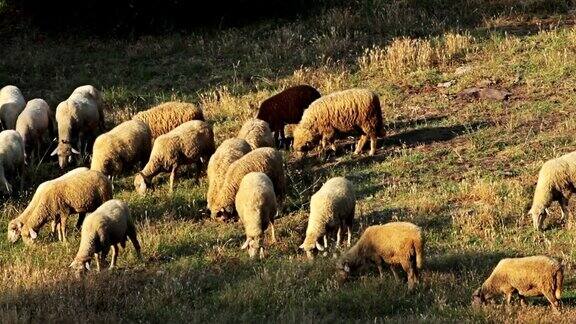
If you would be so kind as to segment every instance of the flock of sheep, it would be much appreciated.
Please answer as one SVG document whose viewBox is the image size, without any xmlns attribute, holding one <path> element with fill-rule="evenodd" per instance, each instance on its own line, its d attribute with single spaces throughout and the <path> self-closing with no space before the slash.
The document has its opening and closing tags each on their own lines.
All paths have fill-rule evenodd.
<svg viewBox="0 0 576 324">
<path fill-rule="evenodd" d="M 161 172 L 170 172 L 170 191 L 180 166 L 195 164 L 198 178 L 205 167 L 209 185 L 206 200 L 212 218 L 229 221 L 239 219 L 244 227 L 246 239 L 241 248 L 246 249 L 250 257 L 264 256 L 264 231 L 270 230 L 268 244 L 276 242 L 274 223 L 287 192 L 283 156 L 276 147 L 285 144 L 284 126 L 295 123 L 293 149 L 301 154 L 320 145 L 324 149 L 333 148 L 336 136 L 342 133 L 361 132 L 355 153 L 360 154 L 369 138 L 371 156 L 376 153 L 378 137 L 384 136 L 381 107 L 378 95 L 367 89 L 349 89 L 322 96 L 312 86 L 300 85 L 289 88 L 262 102 L 256 118 L 246 121 L 236 137 L 226 139 L 216 148 L 212 127 L 204 118 L 202 110 L 192 103 L 168 102 L 139 113 L 104 133 L 104 101 L 101 94 L 95 87 L 89 85 L 76 88 L 69 97 L 58 105 L 54 114 L 43 99 L 25 101 L 18 87 L 6 86 L 0 90 L 0 121 L 4 130 L 0 134 L 0 189 L 6 196 L 12 193 L 14 180 L 20 177 L 20 190 L 27 160 L 41 159 L 42 146 L 49 145 L 57 124 L 58 144 L 52 155 L 57 155 L 59 165 L 63 170 L 79 156 L 91 156 L 90 168 L 80 167 L 39 185 L 25 210 L 8 224 L 8 239 L 15 244 L 21 237 L 26 244 L 36 240 L 39 230 L 48 223 L 59 240 L 66 241 L 66 221 L 71 214 L 78 214 L 76 228 L 82 231 L 77 255 L 70 266 L 80 272 L 89 269 L 93 258 L 98 269 L 105 264 L 108 251 L 112 249 L 110 268 L 115 267 L 119 246 L 124 247 L 129 237 L 140 257 L 140 249 L 135 226 L 126 203 L 113 198 L 113 177 L 132 171 L 139 163 L 144 168 L 134 176 L 134 190 L 143 195 L 153 187 L 153 178 Z M 338 272 L 343 280 L 367 263 L 375 263 L 382 277 L 383 265 L 387 265 L 398 280 L 396 268 L 401 267 L 406 274 L 409 289 L 417 284 L 424 261 L 424 234 L 421 228 L 409 222 L 391 222 L 367 227 L 354 246 L 340 256 L 337 266 Z M 523 304 L 526 296 L 544 295 L 557 312 L 563 281 L 563 265 L 547 255 L 501 260 L 488 279 L 473 293 L 473 304 L 483 303 L 497 295 L 505 295 L 509 303 L 513 294 L 518 294 Z M 311 198 L 309 219 L 305 237 L 300 247 L 311 260 L 315 253 L 328 248 L 328 234 L 335 233 L 338 248 L 346 234 L 346 246 L 351 247 L 356 200 L 353 183 L 343 177 L 330 178 Z M 576 152 L 545 162 L 541 169 L 530 212 L 536 229 L 540 229 L 549 206 L 554 200 L 560 203 L 564 220 L 570 225 L 572 216 L 568 208 L 568 198 L 576 189 Z"/>
</svg>

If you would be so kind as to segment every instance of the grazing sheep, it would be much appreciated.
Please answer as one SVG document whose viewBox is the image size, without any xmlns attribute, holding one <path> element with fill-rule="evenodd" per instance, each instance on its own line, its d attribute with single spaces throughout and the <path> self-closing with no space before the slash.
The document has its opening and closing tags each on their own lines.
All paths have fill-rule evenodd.
<svg viewBox="0 0 576 324">
<path fill-rule="evenodd" d="M 276 194 L 278 204 L 282 202 L 286 189 L 286 182 L 284 173 L 282 156 L 280 152 L 273 148 L 265 147 L 267 148 L 258 148 L 246 154 L 231 164 L 226 172 L 224 182 L 214 200 L 211 207 L 211 214 L 212 218 L 218 218 L 224 220 L 229 218 L 235 216 L 234 200 L 243 177 L 250 172 L 263 172 L 269 177 L 274 185 L 274 191 Z"/>
<path fill-rule="evenodd" d="M 136 120 L 130 120 L 120 124 L 108 132 L 99 136 L 94 143 L 91 165 L 91 169 L 102 172 L 104 174 L 111 177 L 119 175 L 125 170 L 133 167 L 139 162 L 146 163 L 151 151 L 151 133 L 149 127 L 143 122 Z"/>
<path fill-rule="evenodd" d="M 81 235 L 81 240 L 77 254 L 70 267 L 82 272 L 84 268 L 90 270 L 90 263 L 93 257 L 95 258 L 98 272 L 100 270 L 100 266 L 105 264 L 108 252 L 112 247 L 112 259 L 110 265 L 110 269 L 115 268 L 119 250 L 118 245 L 125 249 L 127 240 L 129 237 L 140 259 L 141 249 L 137 237 L 136 228 L 130 216 L 128 205 L 120 200 L 114 199 L 104 203 L 91 214 L 87 216 L 82 226 Z"/>
<path fill-rule="evenodd" d="M 268 124 L 264 121 L 257 119 L 250 119 L 243 124 L 243 125 L 237 136 L 239 138 L 246 140 L 249 144 L 252 149 L 255 149 L 261 147 L 274 147 L 274 140 Z"/>
<path fill-rule="evenodd" d="M 73 92 L 73 94 L 79 94 L 90 97 L 94 100 L 98 108 L 100 116 L 99 126 L 100 128 L 100 132 L 103 132 L 105 128 L 105 121 L 104 116 L 105 116 L 104 112 L 105 104 L 102 93 L 98 89 L 91 85 L 83 85 L 85 86 L 80 86 L 76 88 Z"/>
<path fill-rule="evenodd" d="M 382 262 L 389 265 L 392 272 L 396 280 L 400 279 L 395 269 L 399 264 L 407 274 L 408 286 L 411 290 L 418 281 L 418 273 L 423 264 L 423 248 L 424 242 L 421 228 L 409 222 L 392 222 L 382 225 L 369 226 L 364 232 L 356 244 L 347 252 L 340 259 L 337 266 L 342 280 L 346 280 L 351 273 L 370 261 L 377 265 L 380 276 L 383 277 L 382 268 Z"/>
<path fill-rule="evenodd" d="M 276 199 L 272 182 L 266 174 L 259 172 L 251 172 L 243 177 L 236 195 L 235 203 L 236 210 L 242 223 L 243 223 L 246 235 L 246 240 L 240 249 L 248 249 L 249 256 L 253 258 L 259 250 L 260 259 L 264 257 L 264 250 L 262 246 L 262 237 L 264 232 L 270 224 L 272 242 L 276 242 L 274 226 L 274 218 L 277 212 Z"/>
<path fill-rule="evenodd" d="M 286 89 L 279 93 L 263 101 L 260 106 L 256 118 L 266 121 L 274 133 L 274 139 L 276 144 L 281 144 L 285 140 L 284 127 L 288 124 L 296 124 L 300 122 L 304 111 L 310 104 L 321 96 L 319 92 L 314 87 L 307 85 L 298 85 Z M 278 139 L 280 136 L 280 143 Z"/>
<path fill-rule="evenodd" d="M 327 246 L 327 230 L 337 228 L 337 235 L 336 246 L 340 246 L 341 236 L 341 231 L 346 229 L 348 234 L 347 241 L 347 246 L 350 246 L 351 238 L 351 229 L 354 219 L 356 198 L 353 185 L 350 181 L 343 177 L 335 177 L 330 179 L 311 197 L 310 204 L 310 214 L 306 232 L 306 237 L 300 248 L 304 249 L 309 259 L 313 258 L 312 250 L 316 248 L 322 252 Z M 324 247 L 319 244 L 317 240 L 323 237 Z"/>
<path fill-rule="evenodd" d="M 23 181 L 23 174 L 25 165 L 24 144 L 19 133 L 14 130 L 5 130 L 0 133 L 0 192 L 9 195 L 12 193 L 12 186 L 5 177 L 10 175 L 14 179 L 16 175 L 20 178 L 20 189 L 22 189 Z"/>
<path fill-rule="evenodd" d="M 22 111 L 26 105 L 25 100 L 21 92 L 17 87 L 10 85 L 0 88 L 0 122 L 4 130 L 15 129 L 17 119 L 19 115 Z"/>
<path fill-rule="evenodd" d="M 576 152 L 572 152 L 554 159 L 550 159 L 543 164 L 540 170 L 537 183 L 534 194 L 532 206 L 529 213 L 533 221 L 533 225 L 536 230 L 540 229 L 547 213 L 547 209 L 553 201 L 557 201 L 560 205 L 562 213 L 562 220 L 567 222 L 567 227 L 571 228 L 573 217 L 568 205 L 569 199 L 572 193 L 576 192 Z"/>
<path fill-rule="evenodd" d="M 543 295 L 550 303 L 555 312 L 559 312 L 559 310 L 563 280 L 563 267 L 560 262 L 547 256 L 540 255 L 518 258 L 507 258 L 500 261 L 486 281 L 473 294 L 473 305 L 478 305 L 483 304 L 497 295 L 505 295 L 508 304 L 510 304 L 513 293 L 518 293 L 522 305 L 525 305 L 525 297 L 538 296 Z"/>
<path fill-rule="evenodd" d="M 58 126 L 58 146 L 51 154 L 51 156 L 58 155 L 59 164 L 62 169 L 66 168 L 72 160 L 72 154 L 80 154 L 79 150 L 74 148 L 73 145 L 79 145 L 80 150 L 84 149 L 85 154 L 87 150 L 92 148 L 93 142 L 97 135 L 103 119 L 102 111 L 97 102 L 92 95 L 80 92 L 72 93 L 69 98 L 58 105 L 56 111 L 56 119 Z"/>
<path fill-rule="evenodd" d="M 141 172 L 136 175 L 134 182 L 135 190 L 141 194 L 145 194 L 146 190 L 151 184 L 153 178 L 160 172 L 171 172 L 170 179 L 170 192 L 172 192 L 176 173 L 180 166 L 195 163 L 197 166 L 197 180 L 201 172 L 203 161 L 207 161 L 215 151 L 214 136 L 211 126 L 206 122 L 198 120 L 192 120 L 181 125 L 166 134 L 160 136 L 155 140 L 149 160 Z"/>
<path fill-rule="evenodd" d="M 360 154 L 368 138 L 371 142 L 370 155 L 374 155 L 376 151 L 377 137 L 385 135 L 382 129 L 382 116 L 379 98 L 374 92 L 364 89 L 349 89 L 324 96 L 314 101 L 304 113 L 301 121 L 294 131 L 294 149 L 301 152 L 310 151 L 320 140 L 323 148 L 331 144 L 338 133 L 348 133 L 358 129 L 362 133 L 354 153 Z"/>
<path fill-rule="evenodd" d="M 232 163 L 251 151 L 251 147 L 245 140 L 237 138 L 232 138 L 224 141 L 216 150 L 209 160 L 207 168 L 207 176 L 209 185 L 207 195 L 207 206 L 209 210 L 212 210 L 212 206 L 216 195 L 218 195 L 219 189 L 223 185 L 227 169 Z"/>
<path fill-rule="evenodd" d="M 153 139 L 169 132 L 183 123 L 193 120 L 199 120 L 204 121 L 202 110 L 192 103 L 180 102 L 167 102 L 138 113 L 132 118 L 145 122 L 150 128 Z"/>
<path fill-rule="evenodd" d="M 32 159 L 32 155 L 34 152 L 38 160 L 42 155 L 42 144 L 49 142 L 54 135 L 54 116 L 47 103 L 42 99 L 32 99 L 27 103 L 25 108 L 18 117 L 16 124 L 16 131 L 21 135 L 25 149 L 26 157 Z M 47 133 L 49 137 L 47 142 L 45 139 Z"/>
<path fill-rule="evenodd" d="M 78 213 L 79 217 L 76 226 L 79 229 L 86 213 L 93 211 L 104 202 L 112 198 L 112 186 L 107 177 L 97 171 L 80 168 L 71 171 L 59 178 L 45 182 L 38 187 L 30 203 L 21 215 L 11 221 L 8 226 L 8 236 L 14 244 L 21 235 L 25 243 L 29 243 L 30 239 L 36 239 L 38 230 L 48 222 L 52 222 L 53 230 L 57 230 L 59 239 L 66 242 L 66 220 L 70 214 Z"/>
</svg>

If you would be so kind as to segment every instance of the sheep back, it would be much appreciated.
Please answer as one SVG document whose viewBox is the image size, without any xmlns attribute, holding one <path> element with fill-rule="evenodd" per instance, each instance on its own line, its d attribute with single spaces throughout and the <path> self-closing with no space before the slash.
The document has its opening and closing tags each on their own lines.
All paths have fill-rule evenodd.
<svg viewBox="0 0 576 324">
<path fill-rule="evenodd" d="M 134 119 L 142 121 L 147 124 L 150 128 L 154 139 L 163 134 L 167 133 L 178 126 L 186 122 L 193 120 L 205 120 L 201 109 L 192 103 L 180 102 L 167 102 L 138 113 L 132 118 Z"/>
<path fill-rule="evenodd" d="M 125 168 L 129 168 L 139 162 L 146 163 L 151 150 L 151 140 L 152 136 L 149 128 L 144 122 L 136 120 L 130 120 L 120 124 L 108 132 L 99 136 L 94 143 L 91 165 L 91 170 L 96 170 L 111 176 L 119 175 Z"/>
<path fill-rule="evenodd" d="M 237 138 L 245 139 L 253 149 L 261 147 L 274 147 L 274 141 L 273 136 L 267 122 L 262 120 L 253 118 L 246 121 L 243 125 L 237 136 Z"/>
<path fill-rule="evenodd" d="M 52 118 L 52 113 L 47 103 L 42 99 L 33 99 L 28 102 L 23 110 L 18 117 L 16 124 L 16 130 L 22 137 L 25 146 L 32 145 L 38 141 L 40 141 L 45 133 L 50 130 Z"/>
<path fill-rule="evenodd" d="M 375 93 L 369 90 L 365 89 L 354 88 L 329 94 L 314 101 L 304 113 L 300 122 L 294 131 L 294 148 L 299 151 L 309 150 L 315 144 L 323 137 L 332 138 L 335 133 L 347 133 L 358 130 L 371 137 L 376 137 L 380 135 L 382 131 L 382 115 L 379 98 Z"/>
<path fill-rule="evenodd" d="M 265 147 L 253 150 L 231 164 L 228 169 L 225 176 L 224 182 L 214 200 L 211 211 L 213 217 L 229 217 L 234 215 L 234 201 L 238 188 L 243 177 L 250 172 L 261 172 L 266 174 L 270 179 L 274 185 L 274 189 L 278 202 L 281 202 L 285 194 L 286 186 L 282 157 L 281 153 L 277 149 Z"/>
<path fill-rule="evenodd" d="M 257 118 L 266 121 L 269 125 L 271 130 L 275 132 L 282 130 L 285 125 L 298 123 L 302 117 L 304 111 L 314 100 L 319 99 L 321 95 L 314 87 L 307 85 L 299 85 L 285 89 L 277 94 L 270 97 L 262 102 L 258 110 Z"/>
<path fill-rule="evenodd" d="M 242 157 L 251 150 L 250 146 L 244 139 L 234 138 L 223 141 L 210 158 L 207 167 L 207 174 L 209 185 L 207 195 L 207 205 L 208 209 L 212 210 L 212 205 L 216 195 L 218 194 L 218 190 L 223 184 L 227 170 L 230 164 Z"/>
<path fill-rule="evenodd" d="M 15 128 L 17 119 L 19 115 L 25 107 L 26 103 L 23 96 L 21 92 L 17 87 L 10 85 L 0 88 L 0 122 L 4 130 L 13 129 Z"/>
<path fill-rule="evenodd" d="M 327 228 L 334 228 L 345 224 L 351 226 L 354 218 L 356 198 L 352 182 L 343 177 L 335 177 L 330 179 L 311 197 L 310 204 L 310 214 L 306 232 L 306 238 L 303 245 L 305 251 L 311 250 L 315 246 L 317 239 L 325 234 Z"/>
</svg>

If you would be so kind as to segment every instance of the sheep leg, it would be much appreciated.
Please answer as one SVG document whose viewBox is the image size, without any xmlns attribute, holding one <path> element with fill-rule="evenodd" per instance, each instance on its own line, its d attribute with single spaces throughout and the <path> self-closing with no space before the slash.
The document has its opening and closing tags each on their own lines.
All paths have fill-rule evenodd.
<svg viewBox="0 0 576 324">
<path fill-rule="evenodd" d="M 327 235 L 325 234 L 324 233 L 323 240 L 324 244 L 324 248 L 327 249 L 328 247 Z"/>
<path fill-rule="evenodd" d="M 68 243 L 67 240 L 66 225 L 67 219 L 67 215 L 63 216 L 61 216 L 60 219 L 59 224 L 60 222 L 60 227 L 62 235 L 62 240 L 64 243 Z"/>
<path fill-rule="evenodd" d="M 78 216 L 77 222 L 75 227 L 76 227 L 77 230 L 80 230 L 83 223 L 84 219 L 86 215 L 86 213 L 79 213 Z"/>
<path fill-rule="evenodd" d="M 100 256 L 97 252 L 96 254 L 95 252 L 94 257 L 96 264 L 96 268 L 99 273 L 101 269 L 100 264 Z"/>
<path fill-rule="evenodd" d="M 524 296 L 519 294 L 519 297 L 521 306 L 524 306 L 522 307 L 526 306 L 526 301 Z"/>
<path fill-rule="evenodd" d="M 356 149 L 354 153 L 356 154 L 360 154 L 362 152 L 363 148 L 365 145 L 368 137 L 365 135 L 361 135 L 361 136 L 357 144 L 357 145 Z"/>
<path fill-rule="evenodd" d="M 337 232 L 336 247 L 338 248 L 340 246 L 341 236 L 341 226 L 339 226 Z"/>
<path fill-rule="evenodd" d="M 378 257 L 375 261 L 379 274 L 380 279 L 384 278 L 383 277 L 383 273 L 382 260 Z"/>
<path fill-rule="evenodd" d="M 509 306 L 510 304 L 511 306 L 512 300 L 513 291 L 509 291 L 511 292 L 506 293 L 506 302 Z"/>
<path fill-rule="evenodd" d="M 560 313 L 559 308 L 560 305 L 553 292 L 549 291 L 545 291 L 547 292 L 543 292 L 543 293 L 546 298 L 550 303 L 555 313 Z"/>
<path fill-rule="evenodd" d="M 174 165 L 176 166 L 173 166 L 170 176 L 170 187 L 169 192 L 172 193 L 173 193 L 174 180 L 175 180 L 176 173 L 178 166 L 179 165 Z"/>
<path fill-rule="evenodd" d="M 400 280 L 400 278 L 396 270 L 394 265 L 390 265 L 389 267 L 396 281 L 399 282 Z"/>
<path fill-rule="evenodd" d="M 278 132 L 279 134 L 280 140 L 279 142 L 281 146 L 285 146 L 283 147 L 288 150 L 289 147 L 288 146 L 286 142 L 286 139 L 284 131 L 284 126 L 282 126 Z"/>
<path fill-rule="evenodd" d="M 350 247 L 351 245 L 351 226 L 347 226 L 347 247 Z"/>
<path fill-rule="evenodd" d="M 369 155 L 371 156 L 375 155 L 377 147 L 377 137 L 375 136 L 371 136 L 370 139 L 370 151 Z"/>
<path fill-rule="evenodd" d="M 116 265 L 116 263 L 118 255 L 118 246 L 116 245 L 112 245 L 112 256 L 111 263 L 109 269 L 113 269 Z"/>
<path fill-rule="evenodd" d="M 411 290 L 414 288 L 416 281 L 414 270 L 410 263 L 410 261 L 405 261 L 407 262 L 403 262 L 401 265 L 403 269 L 407 274 L 408 287 L 410 291 Z"/>
<path fill-rule="evenodd" d="M 562 197 L 559 202 L 560 202 L 561 211 L 562 215 L 562 220 L 566 223 L 566 227 L 567 229 L 571 229 L 572 225 L 572 216 L 568 203 L 568 198 L 564 197 Z"/>
</svg>

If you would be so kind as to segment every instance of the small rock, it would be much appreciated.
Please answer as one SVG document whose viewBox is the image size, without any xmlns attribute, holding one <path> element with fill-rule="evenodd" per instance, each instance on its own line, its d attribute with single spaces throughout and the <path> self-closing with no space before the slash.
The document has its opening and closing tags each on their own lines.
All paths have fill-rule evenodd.
<svg viewBox="0 0 576 324">
<path fill-rule="evenodd" d="M 460 76 L 465 74 L 469 72 L 473 69 L 471 66 L 461 66 L 456 69 L 454 73 L 455 76 Z"/>
<path fill-rule="evenodd" d="M 453 80 L 451 80 L 446 82 L 440 83 L 439 84 L 438 82 L 437 87 L 446 88 L 447 88 L 453 85 L 456 82 Z"/>
</svg>

